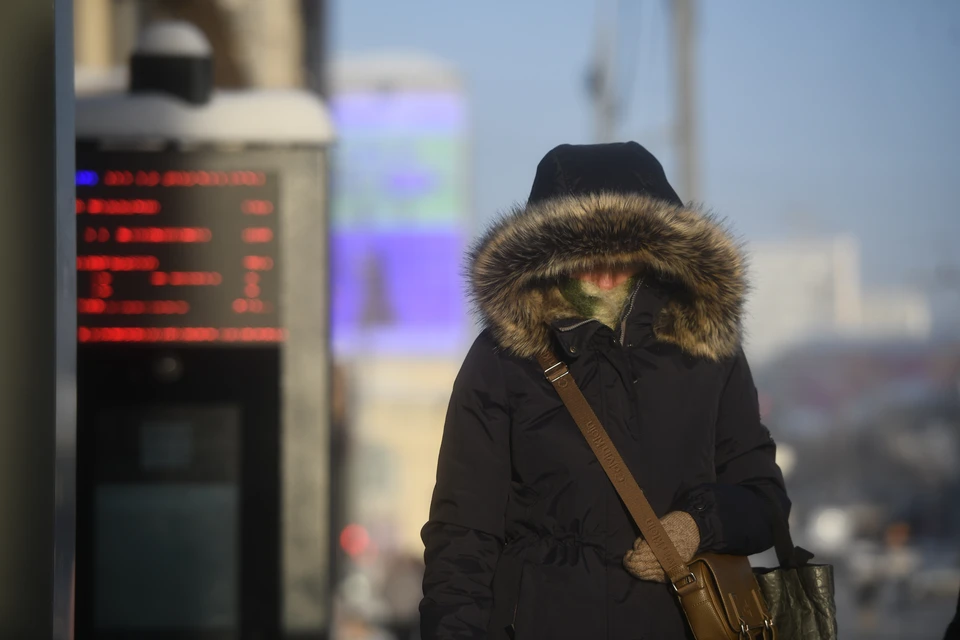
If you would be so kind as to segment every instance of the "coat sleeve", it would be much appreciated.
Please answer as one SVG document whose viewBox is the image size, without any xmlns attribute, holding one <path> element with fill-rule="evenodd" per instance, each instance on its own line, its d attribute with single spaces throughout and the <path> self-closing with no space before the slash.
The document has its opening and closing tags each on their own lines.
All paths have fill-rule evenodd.
<svg viewBox="0 0 960 640">
<path fill-rule="evenodd" d="M 492 582 L 504 541 L 504 513 L 511 480 L 509 439 L 510 415 L 500 363 L 491 341 L 482 335 L 470 351 L 455 383 L 446 418 L 440 452 L 436 483 L 428 521 L 421 532 L 425 548 L 425 572 L 421 605 L 421 633 L 423 640 L 486 638 L 493 603 Z"/>
<path fill-rule="evenodd" d="M 679 500 L 676 508 L 691 514 L 700 528 L 701 544 L 698 552 L 709 552 L 750 555 L 765 551 L 774 545 L 772 501 L 778 502 L 783 514 L 789 514 L 790 502 L 786 493 L 782 474 L 775 461 L 776 446 L 768 429 L 761 423 L 758 396 L 746 358 L 742 352 L 734 360 L 720 400 L 716 430 L 715 460 L 717 482 L 695 487 Z"/>
<path fill-rule="evenodd" d="M 960 595 L 958 595 L 958 601 L 956 611 L 954 616 L 947 629 L 943 640 L 955 640 L 960 637 Z"/>
</svg>

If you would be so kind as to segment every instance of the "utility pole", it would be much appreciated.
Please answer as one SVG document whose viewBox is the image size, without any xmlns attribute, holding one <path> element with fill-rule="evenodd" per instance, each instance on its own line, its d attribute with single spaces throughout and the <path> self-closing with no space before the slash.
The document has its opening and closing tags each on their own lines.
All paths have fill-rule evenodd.
<svg viewBox="0 0 960 640">
<path fill-rule="evenodd" d="M 596 55 L 588 80 L 589 90 L 594 103 L 595 117 L 595 141 L 601 143 L 613 142 L 616 136 L 616 128 L 618 113 L 618 95 L 616 83 L 616 68 L 619 0 L 599 0 L 597 7 Z"/>
<path fill-rule="evenodd" d="M 675 124 L 676 146 L 681 178 L 679 191 L 682 198 L 688 201 L 697 200 L 700 194 L 699 175 L 699 158 L 696 111 L 696 53 L 695 24 L 696 0 L 672 0 L 673 14 L 676 97 L 676 119 Z"/>
</svg>

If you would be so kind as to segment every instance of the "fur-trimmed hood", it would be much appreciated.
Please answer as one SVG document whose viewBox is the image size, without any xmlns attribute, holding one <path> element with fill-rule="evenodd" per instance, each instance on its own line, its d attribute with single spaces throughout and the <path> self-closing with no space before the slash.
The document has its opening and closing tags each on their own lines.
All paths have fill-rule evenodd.
<svg viewBox="0 0 960 640">
<path fill-rule="evenodd" d="M 716 360 L 736 354 L 741 342 L 741 319 L 746 289 L 745 261 L 738 244 L 715 218 L 699 211 L 643 195 L 609 193 L 565 195 L 518 207 L 499 221 L 478 241 L 468 256 L 469 290 L 480 314 L 501 347 L 519 357 L 533 357 L 550 347 L 551 323 L 577 315 L 570 303 L 561 295 L 557 284 L 562 277 L 599 268 L 639 267 L 642 272 L 672 286 L 674 290 L 653 326 L 657 339 L 677 345 L 687 354 Z"/>
</svg>

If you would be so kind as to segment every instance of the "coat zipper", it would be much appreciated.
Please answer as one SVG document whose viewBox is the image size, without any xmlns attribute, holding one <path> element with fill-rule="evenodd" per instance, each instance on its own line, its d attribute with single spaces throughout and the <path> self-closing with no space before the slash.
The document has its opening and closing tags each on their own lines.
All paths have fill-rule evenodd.
<svg viewBox="0 0 960 640">
<path fill-rule="evenodd" d="M 595 319 L 591 318 L 590 319 L 586 319 L 578 323 L 565 327 L 560 327 L 556 330 L 563 332 L 570 331 L 579 327 L 583 326 L 592 322 L 599 322 Z"/>
<path fill-rule="evenodd" d="M 518 581 L 516 596 L 516 601 L 511 621 L 507 629 L 508 634 L 511 640 L 516 640 L 516 623 L 519 612 L 519 607 L 524 575 L 526 567 L 525 564 L 521 566 L 520 577 Z"/>
<path fill-rule="evenodd" d="M 634 307 L 636 298 L 643 285 L 642 279 L 632 293 L 629 305 L 621 320 L 621 327 L 620 344 L 624 344 L 626 329 L 626 322 Z M 590 318 L 566 327 L 560 327 L 556 330 L 563 332 L 567 332 L 593 322 L 600 322 L 594 318 Z"/>
<path fill-rule="evenodd" d="M 630 315 L 631 314 L 635 304 L 635 300 L 639 292 L 643 285 L 643 281 L 641 280 L 635 289 L 631 297 L 629 305 L 621 320 L 621 328 L 620 343 L 622 347 L 625 342 L 626 326 L 627 320 Z"/>
</svg>

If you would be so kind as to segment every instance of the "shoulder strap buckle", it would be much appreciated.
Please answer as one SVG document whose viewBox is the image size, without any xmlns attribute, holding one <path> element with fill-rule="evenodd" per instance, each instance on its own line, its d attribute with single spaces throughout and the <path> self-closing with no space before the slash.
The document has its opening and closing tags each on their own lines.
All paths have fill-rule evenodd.
<svg viewBox="0 0 960 640">
<path fill-rule="evenodd" d="M 559 361 L 554 364 L 546 368 L 544 372 L 545 377 L 547 378 L 549 382 L 554 383 L 566 376 L 570 373 L 566 363 Z"/>
</svg>

